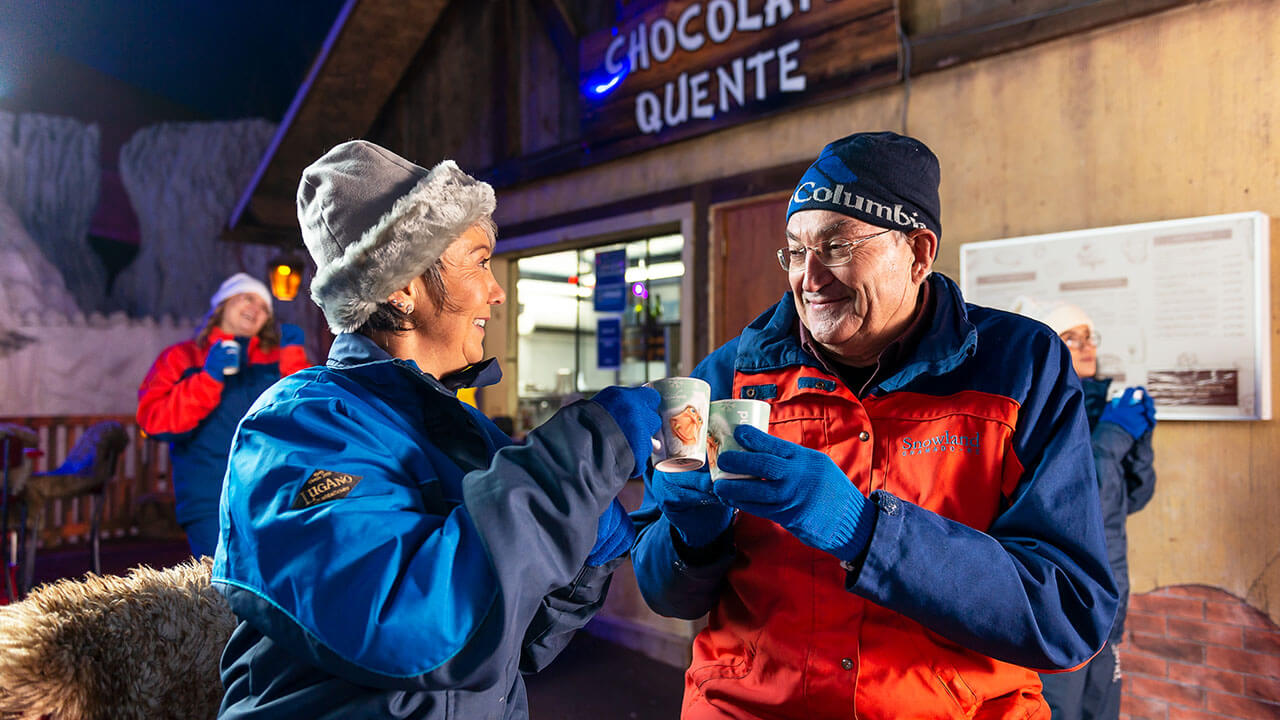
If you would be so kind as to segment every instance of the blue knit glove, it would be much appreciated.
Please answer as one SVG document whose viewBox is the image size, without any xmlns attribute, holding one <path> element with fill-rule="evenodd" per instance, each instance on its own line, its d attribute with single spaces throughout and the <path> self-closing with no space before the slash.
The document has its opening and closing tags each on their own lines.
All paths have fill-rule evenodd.
<svg viewBox="0 0 1280 720">
<path fill-rule="evenodd" d="M 653 450 L 652 439 L 661 426 L 661 418 L 657 411 L 660 400 L 659 392 L 647 387 L 626 387 L 612 386 L 598 392 L 591 400 L 602 406 L 612 417 L 625 434 L 635 462 L 631 477 L 640 475 Z"/>
<path fill-rule="evenodd" d="M 238 350 L 219 342 L 211 346 L 205 359 L 203 368 L 204 372 L 220 383 L 224 382 L 225 371 L 229 368 L 237 367 L 240 354 Z"/>
<path fill-rule="evenodd" d="M 280 346 L 301 345 L 304 343 L 305 337 L 302 328 L 296 325 L 287 323 L 280 326 Z"/>
<path fill-rule="evenodd" d="M 586 564 L 596 566 L 602 565 L 622 555 L 630 550 L 635 541 L 636 535 L 634 524 L 619 501 L 615 498 L 606 509 L 599 519 L 595 544 L 587 558 Z"/>
<path fill-rule="evenodd" d="M 746 479 L 722 478 L 715 483 L 715 493 L 729 504 L 758 516 L 778 523 L 807 545 L 829 553 L 844 561 L 853 561 L 869 546 L 876 510 L 842 470 L 825 454 L 769 435 L 752 426 L 742 425 L 735 429 L 735 440 L 750 452 L 724 451 L 718 457 L 719 467 L 726 472 L 753 476 Z"/>
<path fill-rule="evenodd" d="M 1135 439 L 1141 437 L 1153 428 L 1156 422 L 1154 402 L 1144 388 L 1130 388 L 1125 389 L 1121 397 L 1114 399 L 1107 404 L 1099 419 L 1099 423 L 1112 423 L 1119 426 Z M 1133 397 L 1139 389 L 1142 393 L 1141 399 Z"/>
<path fill-rule="evenodd" d="M 727 529 L 733 517 L 733 508 L 726 505 L 713 493 L 709 470 L 700 470 L 669 473 L 655 470 L 648 483 L 648 490 L 651 497 L 685 543 L 692 548 L 703 547 L 711 543 Z"/>
</svg>

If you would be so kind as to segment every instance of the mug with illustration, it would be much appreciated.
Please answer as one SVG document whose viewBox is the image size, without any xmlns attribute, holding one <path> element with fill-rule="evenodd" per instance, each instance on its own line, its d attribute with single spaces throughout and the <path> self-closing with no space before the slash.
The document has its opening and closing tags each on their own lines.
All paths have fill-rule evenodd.
<svg viewBox="0 0 1280 720">
<path fill-rule="evenodd" d="M 725 472 L 718 467 L 717 460 L 719 453 L 725 451 L 739 451 L 744 449 L 734 439 L 734 429 L 740 425 L 751 425 L 764 432 L 768 432 L 771 406 L 767 402 L 747 399 L 727 399 L 710 402 L 709 412 L 707 444 L 707 455 L 712 481 L 724 478 L 744 478 L 749 476 Z"/>
<path fill-rule="evenodd" d="M 710 386 L 703 380 L 686 377 L 670 377 L 648 383 L 661 397 L 659 411 L 663 419 L 663 424 L 655 440 L 654 468 L 667 472 L 679 472 L 699 469 L 706 464 L 707 430 L 706 420 L 710 403 Z"/>
</svg>

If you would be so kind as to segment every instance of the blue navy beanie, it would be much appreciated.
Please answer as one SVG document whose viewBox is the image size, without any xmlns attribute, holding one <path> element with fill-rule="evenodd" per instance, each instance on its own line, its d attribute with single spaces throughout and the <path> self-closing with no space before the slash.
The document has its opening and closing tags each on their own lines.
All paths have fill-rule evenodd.
<svg viewBox="0 0 1280 720">
<path fill-rule="evenodd" d="M 921 141 L 891 132 L 855 133 L 830 143 L 803 175 L 792 196 L 787 211 L 787 220 L 798 211 L 816 209 L 829 210 L 856 218 L 874 226 L 898 230 L 929 229 L 941 240 L 939 188 L 940 170 L 936 156 Z"/>
</svg>

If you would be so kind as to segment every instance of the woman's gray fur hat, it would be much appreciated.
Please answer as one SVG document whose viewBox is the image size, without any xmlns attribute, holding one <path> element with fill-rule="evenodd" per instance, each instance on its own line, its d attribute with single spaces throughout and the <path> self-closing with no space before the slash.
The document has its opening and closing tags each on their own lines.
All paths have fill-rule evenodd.
<svg viewBox="0 0 1280 720">
<path fill-rule="evenodd" d="M 297 209 L 303 240 L 318 268 L 310 287 L 313 301 L 322 308 L 332 332 L 352 332 L 359 328 L 392 293 L 426 271 L 452 242 L 479 220 L 494 213 L 496 203 L 492 187 L 465 174 L 452 160 L 445 160 L 428 171 L 375 144 L 358 139 L 337 145 L 304 170 L 297 194 Z"/>
</svg>

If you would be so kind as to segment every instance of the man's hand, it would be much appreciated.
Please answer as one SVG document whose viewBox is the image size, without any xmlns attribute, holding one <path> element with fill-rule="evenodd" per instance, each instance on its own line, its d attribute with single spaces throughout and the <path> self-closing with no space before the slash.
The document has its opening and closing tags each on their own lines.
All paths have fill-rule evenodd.
<svg viewBox="0 0 1280 720">
<path fill-rule="evenodd" d="M 722 502 L 712 491 L 712 481 L 707 470 L 668 473 L 660 471 L 653 472 L 648 489 L 651 496 L 685 543 L 692 548 L 705 547 L 722 534 L 730 525 L 733 515 L 733 509 Z"/>
<path fill-rule="evenodd" d="M 1136 440 L 1152 429 L 1156 423 L 1154 402 L 1143 387 L 1135 388 L 1126 388 L 1122 396 L 1113 400 L 1106 405 L 1098 423 L 1112 423 L 1122 428 Z M 1141 399 L 1135 398 L 1137 391 L 1142 393 Z"/>
<path fill-rule="evenodd" d="M 874 507 L 834 462 L 822 453 L 769 435 L 754 427 L 743 425 L 735 429 L 735 440 L 750 452 L 726 451 L 719 454 L 718 463 L 722 471 L 753 476 L 746 479 L 722 478 L 715 483 L 715 493 L 727 503 L 752 514 L 778 523 L 807 545 L 829 553 L 844 561 L 850 561 L 860 555 L 869 543 L 875 515 Z"/>
</svg>

